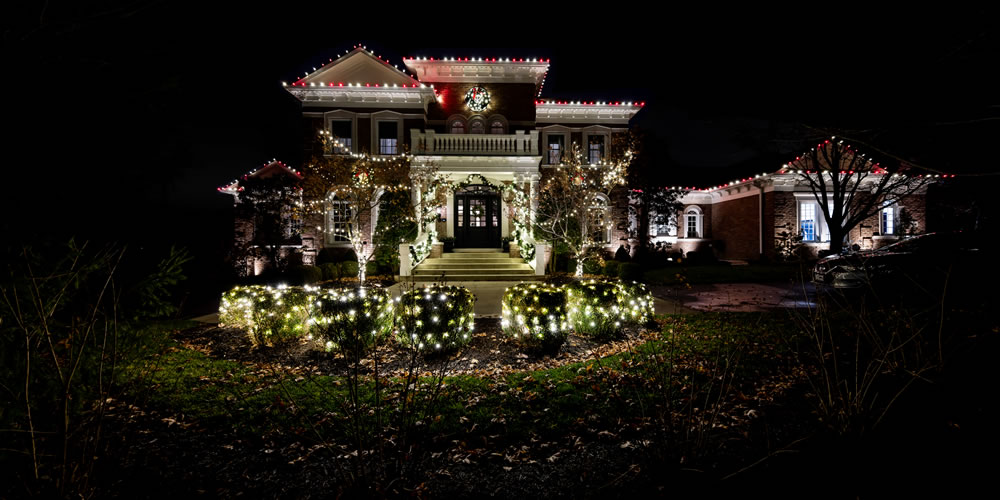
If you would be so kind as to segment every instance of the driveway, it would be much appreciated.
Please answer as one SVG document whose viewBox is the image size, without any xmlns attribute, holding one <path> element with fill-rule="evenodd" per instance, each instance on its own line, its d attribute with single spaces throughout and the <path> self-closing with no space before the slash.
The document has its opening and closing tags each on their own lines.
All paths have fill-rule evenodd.
<svg viewBox="0 0 1000 500">
<path fill-rule="evenodd" d="M 734 283 L 732 284 L 703 284 L 687 286 L 651 286 L 654 296 L 664 302 L 674 303 L 678 313 L 709 311 L 729 311 L 748 312 L 771 311 L 790 308 L 809 308 L 815 305 L 816 290 L 811 283 L 801 284 L 780 284 Z M 661 312 L 658 304 L 657 313 Z"/>
</svg>

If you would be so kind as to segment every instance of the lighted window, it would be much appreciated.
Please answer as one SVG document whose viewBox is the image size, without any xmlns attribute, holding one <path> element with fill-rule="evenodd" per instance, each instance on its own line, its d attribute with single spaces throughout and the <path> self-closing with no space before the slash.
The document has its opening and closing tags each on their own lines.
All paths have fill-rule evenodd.
<svg viewBox="0 0 1000 500">
<path fill-rule="evenodd" d="M 594 203 L 591 207 L 591 221 L 594 227 L 591 232 L 594 243 L 602 244 L 606 244 L 610 243 L 611 233 L 611 223 L 609 205 L 608 199 L 601 196 L 594 198 Z"/>
<path fill-rule="evenodd" d="M 816 228 L 817 224 L 816 217 L 816 203 L 808 202 L 806 203 L 801 203 L 799 213 L 799 229 L 804 241 L 816 241 Z"/>
<path fill-rule="evenodd" d="M 548 164 L 560 164 L 561 162 L 564 146 L 565 137 L 562 135 L 549 135 L 547 140 L 548 144 Z"/>
<path fill-rule="evenodd" d="M 649 235 L 654 237 L 673 236 L 677 236 L 677 226 L 675 222 L 667 217 L 659 217 L 657 213 L 651 212 L 649 216 Z"/>
<path fill-rule="evenodd" d="M 898 210 L 893 204 L 882 208 L 880 216 L 881 234 L 884 235 L 896 235 L 898 230 L 896 220 L 898 216 Z"/>
<path fill-rule="evenodd" d="M 388 155 L 398 155 L 397 122 L 378 122 L 379 154 Z"/>
<path fill-rule="evenodd" d="M 451 123 L 450 132 L 452 134 L 465 134 L 465 124 L 460 120 L 455 120 Z"/>
<path fill-rule="evenodd" d="M 348 154 L 352 152 L 352 122 L 349 120 L 334 120 L 330 122 L 329 132 L 336 143 L 333 150 L 334 154 Z"/>
<path fill-rule="evenodd" d="M 470 122 L 470 134 L 485 134 L 485 123 L 481 119 L 477 119 Z"/>
<path fill-rule="evenodd" d="M 605 146 L 604 141 L 604 136 L 598 135 L 589 136 L 588 143 L 588 155 L 589 163 L 594 164 L 599 164 L 602 160 L 604 156 L 604 150 Z"/>
<path fill-rule="evenodd" d="M 349 202 L 341 200 L 334 200 L 330 202 L 330 208 L 327 219 L 328 220 L 327 241 L 331 243 L 338 242 L 345 242 L 350 241 L 352 214 L 353 210 Z"/>
<path fill-rule="evenodd" d="M 703 215 L 700 207 L 692 206 L 685 210 L 684 217 L 685 238 L 704 238 L 702 223 L 703 221 Z"/>
<path fill-rule="evenodd" d="M 496 120 L 492 122 L 490 129 L 492 134 L 505 134 L 505 127 L 502 121 Z"/>
</svg>

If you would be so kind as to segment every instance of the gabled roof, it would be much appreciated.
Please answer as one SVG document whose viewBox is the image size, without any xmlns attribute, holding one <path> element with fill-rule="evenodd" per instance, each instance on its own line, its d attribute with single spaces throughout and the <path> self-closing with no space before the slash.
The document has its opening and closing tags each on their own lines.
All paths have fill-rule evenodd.
<svg viewBox="0 0 1000 500">
<path fill-rule="evenodd" d="M 242 176 L 242 179 L 247 179 L 251 177 L 256 177 L 267 178 L 276 175 L 284 175 L 293 176 L 299 179 L 303 179 L 302 175 L 282 162 L 273 159 L 271 162 Z M 240 179 L 236 179 L 227 185 L 216 188 L 218 192 L 236 196 L 243 188 L 239 186 Z"/>
<path fill-rule="evenodd" d="M 348 53 L 332 61 L 311 73 L 292 83 L 292 87 L 320 86 L 324 87 L 345 85 L 349 84 L 374 85 L 393 87 L 420 87 L 420 82 L 376 56 L 359 45 Z"/>
</svg>

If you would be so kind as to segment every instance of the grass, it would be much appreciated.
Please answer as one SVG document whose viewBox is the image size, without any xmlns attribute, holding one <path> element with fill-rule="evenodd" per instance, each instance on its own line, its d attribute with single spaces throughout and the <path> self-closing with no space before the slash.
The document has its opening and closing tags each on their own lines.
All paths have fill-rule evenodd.
<svg viewBox="0 0 1000 500">
<path fill-rule="evenodd" d="M 808 269 L 797 263 L 781 263 L 779 264 L 719 265 L 674 265 L 648 271 L 643 275 L 643 281 L 648 284 L 674 285 L 687 283 L 692 284 L 737 283 L 753 283 L 800 282 Z"/>
<path fill-rule="evenodd" d="M 695 316 L 660 317 L 662 332 L 630 352 L 544 370 L 487 378 L 468 376 L 445 377 L 438 404 L 422 409 L 416 417 L 427 422 L 433 434 L 469 437 L 502 433 L 504 441 L 519 441 L 534 435 L 557 435 L 582 426 L 614 426 L 617 421 L 643 419 L 643 408 L 653 408 L 666 398 L 691 401 L 692 386 L 713 384 L 709 377 L 722 357 L 731 362 L 732 387 L 748 390 L 763 377 L 776 374 L 785 368 L 781 336 L 790 334 L 790 324 L 773 316 L 742 313 L 711 313 Z M 156 368 L 149 379 L 149 403 L 159 410 L 197 420 L 201 425 L 218 426 L 252 434 L 312 428 L 319 422 L 344 418 L 347 389 L 342 377 L 317 374 L 304 368 L 252 365 L 217 359 L 175 344 L 156 360 Z M 401 380 L 385 380 L 382 390 L 390 411 L 403 384 Z M 665 365 L 684 383 L 673 386 L 648 383 L 663 374 Z M 369 378 L 362 383 L 360 400 L 374 400 L 374 383 Z M 342 439 L 345 426 L 331 425 L 325 429 L 325 439 Z M 436 388 L 432 377 L 422 377 L 419 382 L 427 392 Z M 671 360 L 655 358 L 666 351 L 674 354 Z"/>
</svg>

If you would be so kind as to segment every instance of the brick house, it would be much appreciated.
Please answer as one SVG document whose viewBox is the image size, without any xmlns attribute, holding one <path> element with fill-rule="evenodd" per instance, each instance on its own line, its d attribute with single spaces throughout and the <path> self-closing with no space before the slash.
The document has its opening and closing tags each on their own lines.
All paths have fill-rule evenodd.
<svg viewBox="0 0 1000 500">
<path fill-rule="evenodd" d="M 293 82 L 284 84 L 287 91 L 302 103 L 305 157 L 324 153 L 319 139 L 321 132 L 338 138 L 339 148 L 326 154 L 366 154 L 391 157 L 409 151 L 413 169 L 433 164 L 448 181 L 466 183 L 462 190 L 435 192 L 439 217 L 433 228 L 400 245 L 400 275 L 417 277 L 446 269 L 456 278 L 530 279 L 545 274 L 548 245 L 525 235 L 525 243 L 536 250 L 522 259 L 512 250 L 508 261 L 490 261 L 485 257 L 447 268 L 434 237 L 453 237 L 456 249 L 498 251 L 502 237 L 512 235 L 513 227 L 498 186 L 516 185 L 529 194 L 534 208 L 540 184 L 572 143 L 579 144 L 588 162 L 596 165 L 608 159 L 616 139 L 628 132 L 629 122 L 645 105 L 640 102 L 559 101 L 540 97 L 549 65 L 546 59 L 404 58 L 402 70 L 360 46 Z M 825 233 L 807 189 L 790 173 L 775 173 L 709 189 L 691 190 L 680 199 L 683 207 L 674 224 L 650 227 L 651 239 L 685 252 L 711 248 L 720 259 L 753 260 L 775 256 L 775 236 L 783 231 L 808 233 L 807 247 L 817 250 L 823 247 Z M 289 243 L 289 251 L 306 264 L 313 264 L 320 249 L 348 248 L 346 215 L 352 208 L 333 203 L 323 218 L 304 221 L 299 241 Z M 628 188 L 622 188 L 599 200 L 599 207 L 613 223 L 600 237 L 609 255 L 634 235 L 635 221 L 630 221 Z M 859 226 L 850 238 L 866 247 L 878 247 L 898 236 L 900 207 L 886 207 L 882 215 Z M 923 231 L 923 195 L 908 198 L 904 207 Z M 366 215 L 360 231 L 369 233 L 378 219 L 377 209 Z M 238 181 L 219 189 L 239 199 Z M 481 269 L 497 262 L 510 272 L 492 273 Z M 295 171 L 271 164 L 260 171 L 265 172 Z"/>
</svg>

